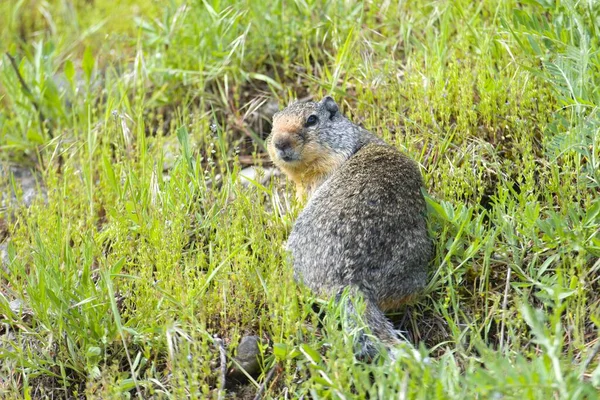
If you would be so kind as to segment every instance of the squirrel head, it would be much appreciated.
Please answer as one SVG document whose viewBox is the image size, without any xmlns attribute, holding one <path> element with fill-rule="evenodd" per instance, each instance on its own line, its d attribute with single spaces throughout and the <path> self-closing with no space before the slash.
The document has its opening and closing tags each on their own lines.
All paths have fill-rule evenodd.
<svg viewBox="0 0 600 400">
<path fill-rule="evenodd" d="M 273 118 L 273 126 L 269 142 L 270 152 L 271 157 L 276 164 L 289 166 L 298 165 L 306 161 L 305 146 L 317 141 L 326 144 L 320 136 L 322 132 L 331 129 L 339 116 L 339 109 L 332 97 L 328 96 L 319 102 L 295 102 L 275 114 Z"/>
<path fill-rule="evenodd" d="M 350 157 L 356 144 L 356 131 L 352 123 L 341 114 L 338 106 L 332 97 L 327 96 L 318 102 L 295 102 L 274 115 L 272 132 L 267 141 L 267 149 L 273 162 L 277 166 L 296 183 L 300 195 L 307 191 L 312 191 L 326 177 Z"/>
</svg>

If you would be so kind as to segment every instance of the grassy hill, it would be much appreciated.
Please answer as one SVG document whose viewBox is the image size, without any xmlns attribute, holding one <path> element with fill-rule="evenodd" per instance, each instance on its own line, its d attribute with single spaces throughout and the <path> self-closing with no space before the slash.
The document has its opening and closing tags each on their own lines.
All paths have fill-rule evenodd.
<svg viewBox="0 0 600 400">
<path fill-rule="evenodd" d="M 600 5 L 594 1 L 550 0 L 522 1 L 416 0 L 408 2 L 274 0 L 270 2 L 203 0 L 22 0 L 0 2 L 0 398 L 254 398 L 259 391 L 265 398 L 588 399 L 599 398 L 600 380 L 600 59 Z M 437 248 L 426 293 L 391 318 L 411 341 L 397 362 L 356 363 L 352 354 L 352 335 L 339 330 L 339 309 L 295 283 L 282 246 L 300 208 L 291 185 L 272 171 L 264 147 L 272 113 L 294 99 L 333 95 L 347 115 L 419 161 L 429 194 L 429 226 Z M 250 334 L 260 337 L 261 374 L 236 383 L 220 368 L 223 355 L 231 369 L 241 338 Z M 251 165 L 259 174 L 250 183 L 240 178 L 240 172 Z"/>
</svg>

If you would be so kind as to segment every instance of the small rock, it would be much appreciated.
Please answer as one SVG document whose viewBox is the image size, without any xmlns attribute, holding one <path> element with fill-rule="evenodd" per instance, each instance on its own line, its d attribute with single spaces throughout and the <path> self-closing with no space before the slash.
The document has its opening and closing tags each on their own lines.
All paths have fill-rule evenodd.
<svg viewBox="0 0 600 400">
<path fill-rule="evenodd" d="M 33 312 L 22 299 L 15 299 L 9 302 L 9 308 L 13 314 L 14 314 L 22 321 L 27 323 L 31 321 L 33 314 Z"/>
<path fill-rule="evenodd" d="M 9 304 L 9 306 L 12 312 L 18 315 L 22 312 L 24 305 L 23 301 L 19 299 L 14 299 L 16 300 L 12 300 Z"/>
<path fill-rule="evenodd" d="M 256 376 L 261 372 L 259 360 L 260 355 L 259 342 L 259 336 L 243 336 L 237 349 L 237 354 L 235 360 L 239 366 L 234 363 L 233 367 L 229 374 L 232 379 L 237 380 L 245 380 L 245 374 L 240 369 L 241 366 L 250 376 Z"/>
<path fill-rule="evenodd" d="M 0 244 L 0 269 L 1 269 L 7 272 L 9 263 L 8 246 L 8 241 Z"/>
<path fill-rule="evenodd" d="M 257 133 L 260 137 L 265 138 L 270 132 L 272 128 L 271 122 L 274 114 L 279 110 L 278 102 L 274 99 L 267 100 L 262 98 L 262 100 L 257 98 L 252 102 L 261 102 L 262 104 L 255 110 L 245 117 L 245 122 L 247 126 Z"/>
<path fill-rule="evenodd" d="M 181 156 L 181 146 L 177 138 L 173 135 L 166 138 L 163 147 L 163 172 L 167 172 L 173 169 L 177 162 Z"/>
<path fill-rule="evenodd" d="M 10 166 L 0 165 L 0 176 L 8 176 L 12 173 L 13 176 L 16 183 L 22 190 L 21 202 L 28 208 L 32 203 L 40 194 L 46 200 L 46 190 L 43 184 L 38 185 L 38 176 L 30 168 L 14 165 Z M 8 180 L 5 182 L 0 181 L 0 208 L 10 208 L 15 206 L 17 202 L 16 196 Z"/>
<path fill-rule="evenodd" d="M 272 177 L 277 175 L 277 168 L 266 168 L 262 169 L 262 174 L 257 166 L 251 166 L 240 170 L 238 178 L 241 184 L 245 187 L 247 187 L 252 184 L 252 181 L 258 182 L 262 185 L 266 185 Z"/>
<path fill-rule="evenodd" d="M 267 102 L 260 108 L 262 113 L 266 118 L 271 119 L 275 113 L 279 111 L 279 105 L 277 101 L 275 100 L 271 100 Z"/>
</svg>

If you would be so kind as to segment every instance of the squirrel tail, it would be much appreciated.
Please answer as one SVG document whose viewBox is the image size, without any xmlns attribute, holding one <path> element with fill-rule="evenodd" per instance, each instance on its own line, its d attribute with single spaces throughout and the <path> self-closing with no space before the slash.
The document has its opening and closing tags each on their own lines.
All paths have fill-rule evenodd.
<svg viewBox="0 0 600 400">
<path fill-rule="evenodd" d="M 354 351 L 357 358 L 364 360 L 371 360 L 385 349 L 389 352 L 393 346 L 401 342 L 393 325 L 369 295 L 355 286 L 349 286 L 339 291 L 336 297 L 336 301 L 342 304 L 342 311 L 344 315 L 342 319 L 342 324 L 344 328 L 354 339 Z M 358 302 L 362 298 L 363 302 L 360 306 Z M 365 330 L 367 327 L 370 333 Z"/>
</svg>

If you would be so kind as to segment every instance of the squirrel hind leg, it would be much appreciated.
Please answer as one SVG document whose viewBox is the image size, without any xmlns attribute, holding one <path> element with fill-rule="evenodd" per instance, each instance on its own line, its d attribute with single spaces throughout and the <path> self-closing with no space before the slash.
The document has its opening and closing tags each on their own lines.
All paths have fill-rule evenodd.
<svg viewBox="0 0 600 400">
<path fill-rule="evenodd" d="M 336 302 L 342 304 L 342 325 L 345 331 L 351 335 L 353 339 L 354 352 L 357 359 L 365 361 L 370 361 L 385 352 L 389 353 L 390 349 L 394 346 L 402 342 L 399 337 L 393 325 L 371 298 L 357 287 L 353 285 L 340 289 L 336 295 Z"/>
</svg>

